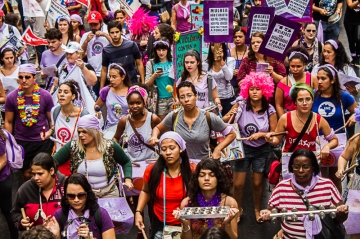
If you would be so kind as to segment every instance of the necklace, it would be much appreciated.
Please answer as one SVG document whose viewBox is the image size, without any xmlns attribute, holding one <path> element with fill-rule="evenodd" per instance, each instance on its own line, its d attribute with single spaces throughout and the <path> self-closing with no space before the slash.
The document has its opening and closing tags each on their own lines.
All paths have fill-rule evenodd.
<svg viewBox="0 0 360 239">
<path fill-rule="evenodd" d="M 70 117 L 69 119 L 70 115 L 74 112 L 74 107 L 73 107 L 70 114 L 68 116 L 67 115 L 65 120 L 67 123 L 70 122 Z M 65 112 L 64 111 L 64 113 L 65 113 Z"/>
<path fill-rule="evenodd" d="M 295 111 L 295 113 L 298 119 L 301 123 L 305 125 L 305 124 L 299 117 L 297 113 L 297 111 Z M 308 130 L 307 134 L 309 134 L 310 130 L 311 122 L 310 122 L 309 126 L 307 130 Z M 311 119 L 311 121 L 312 121 L 312 120 Z"/>
<path fill-rule="evenodd" d="M 247 50 L 247 46 L 245 46 L 245 49 L 243 53 L 242 52 L 242 57 L 241 59 L 242 61 Z M 236 48 L 235 49 L 236 55 L 236 59 L 239 60 L 238 56 L 238 52 Z"/>
<path fill-rule="evenodd" d="M 204 197 L 200 191 L 197 196 L 197 199 L 200 207 L 205 207 L 220 206 L 221 199 L 221 195 L 220 192 L 216 192 L 210 200 L 206 201 Z M 208 227 L 206 228 L 210 228 L 213 227 L 213 222 L 210 218 L 210 220 L 206 220 Z"/>
<path fill-rule="evenodd" d="M 195 81 L 199 79 L 200 75 L 198 75 L 193 78 L 195 79 L 193 79 L 190 77 L 189 76 L 190 81 L 194 84 Z"/>
<path fill-rule="evenodd" d="M 37 83 L 35 83 L 34 86 L 32 94 L 32 104 L 31 109 L 32 107 L 31 113 L 31 117 L 27 117 L 29 116 L 25 110 L 25 99 L 24 92 L 21 85 L 19 86 L 17 100 L 18 108 L 20 116 L 20 118 L 22 122 L 25 126 L 30 127 L 38 121 L 38 117 L 40 105 L 40 91 L 39 87 Z"/>
</svg>

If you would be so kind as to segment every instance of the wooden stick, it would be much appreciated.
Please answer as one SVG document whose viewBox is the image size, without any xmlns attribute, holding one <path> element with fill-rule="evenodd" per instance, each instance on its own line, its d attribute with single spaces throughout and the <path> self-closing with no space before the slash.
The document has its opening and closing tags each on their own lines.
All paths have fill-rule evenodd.
<svg viewBox="0 0 360 239">
<path fill-rule="evenodd" d="M 273 133 L 271 136 L 271 137 L 274 136 L 284 135 L 288 134 L 288 131 L 284 131 L 284 132 Z"/>
<path fill-rule="evenodd" d="M 358 163 L 357 163 L 353 165 L 344 171 L 343 174 L 347 174 L 348 173 L 354 168 L 358 166 Z"/>
<path fill-rule="evenodd" d="M 140 230 L 142 231 L 142 236 L 143 234 L 144 239 L 148 239 L 146 233 L 144 229 Z"/>
<path fill-rule="evenodd" d="M 24 208 L 21 208 L 21 211 L 23 219 L 26 220 L 27 218 Z M 28 227 L 26 227 L 26 230 L 30 230 L 30 228 Z"/>
<path fill-rule="evenodd" d="M 334 131 L 334 133 L 336 133 L 345 128 L 347 126 L 343 126 Z"/>
<path fill-rule="evenodd" d="M 231 124 L 232 121 L 235 115 L 236 114 L 232 114 L 229 119 L 228 123 Z"/>
<path fill-rule="evenodd" d="M 133 166 L 134 165 L 138 167 L 140 167 L 140 164 L 136 162 L 131 162 Z"/>
<path fill-rule="evenodd" d="M 157 161 L 157 158 L 150 158 L 152 159 L 147 159 L 144 161 L 149 162 Z"/>
</svg>

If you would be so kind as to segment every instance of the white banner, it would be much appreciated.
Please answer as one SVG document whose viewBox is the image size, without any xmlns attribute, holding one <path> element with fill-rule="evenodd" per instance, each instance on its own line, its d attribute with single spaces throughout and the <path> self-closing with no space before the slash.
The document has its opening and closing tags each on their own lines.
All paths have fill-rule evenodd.
<svg viewBox="0 0 360 239">
<path fill-rule="evenodd" d="M 35 0 L 22 0 L 23 6 L 23 8 L 24 16 L 31 17 L 45 17 L 44 13 L 41 7 L 37 1 Z"/>
<path fill-rule="evenodd" d="M 134 13 L 140 6 L 141 5 L 139 1 L 137 0 L 109 0 L 109 4 L 111 11 L 115 12 L 115 11 L 120 9 L 123 8 L 127 13 L 131 18 Z"/>
<path fill-rule="evenodd" d="M 48 16 L 52 18 L 55 22 L 59 16 L 70 16 L 70 15 L 66 7 L 65 7 L 56 1 L 51 1 L 51 4 L 48 12 Z"/>
<path fill-rule="evenodd" d="M 90 93 L 85 82 L 80 68 L 76 66 L 73 67 L 73 68 L 67 76 L 64 81 L 67 81 L 71 79 L 75 81 L 79 84 L 80 92 L 82 100 L 81 100 L 80 104 L 82 108 L 87 110 L 91 115 L 95 115 L 95 111 L 94 108 L 95 102 Z M 52 95 L 54 103 L 56 106 L 58 103 L 58 97 L 57 99 L 58 88 Z"/>
</svg>

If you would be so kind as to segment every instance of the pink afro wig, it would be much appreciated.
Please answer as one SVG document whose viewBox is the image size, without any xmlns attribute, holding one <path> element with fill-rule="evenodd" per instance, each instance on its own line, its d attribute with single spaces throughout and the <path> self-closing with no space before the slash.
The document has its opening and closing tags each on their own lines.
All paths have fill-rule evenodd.
<svg viewBox="0 0 360 239">
<path fill-rule="evenodd" d="M 142 8 L 138 8 L 138 10 L 134 13 L 132 17 L 128 22 L 129 27 L 129 31 L 134 35 L 139 36 L 144 32 L 144 27 L 147 26 L 148 28 L 148 32 L 152 32 L 158 24 L 156 16 L 149 16 L 148 12 L 147 12 Z"/>
<path fill-rule="evenodd" d="M 261 72 L 251 72 L 250 74 L 246 75 L 244 79 L 241 82 L 240 89 L 241 87 L 240 96 L 241 96 L 245 99 L 247 99 L 249 95 L 249 89 L 254 86 L 260 88 L 262 92 L 262 95 L 267 99 L 268 99 L 273 96 L 274 88 L 274 83 L 272 77 L 271 78 L 268 74 Z"/>
</svg>

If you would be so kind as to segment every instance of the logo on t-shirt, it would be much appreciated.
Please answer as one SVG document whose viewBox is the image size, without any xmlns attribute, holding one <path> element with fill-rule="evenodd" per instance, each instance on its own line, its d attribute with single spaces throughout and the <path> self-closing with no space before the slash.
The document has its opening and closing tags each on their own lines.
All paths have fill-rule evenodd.
<svg viewBox="0 0 360 239">
<path fill-rule="evenodd" d="M 134 152 L 140 152 L 138 151 L 142 152 L 143 148 L 143 144 L 141 142 L 135 134 L 132 134 L 129 139 L 128 144 L 131 145 L 132 148 Z M 140 133 L 139 135 L 140 137 L 143 142 L 144 142 L 144 139 L 142 135 Z"/>
<path fill-rule="evenodd" d="M 69 129 L 65 127 L 63 127 L 59 129 L 57 133 L 57 138 L 61 140 L 61 141 L 65 143 L 66 142 L 70 140 L 71 138 L 71 133 Z"/>
<path fill-rule="evenodd" d="M 116 118 L 120 119 L 122 115 L 122 106 L 118 103 L 113 103 L 112 106 L 112 110 Z"/>
<path fill-rule="evenodd" d="M 94 42 L 92 46 L 92 56 L 95 56 L 97 54 L 101 54 L 103 50 L 103 44 L 100 42 Z"/>
<path fill-rule="evenodd" d="M 337 0 L 320 0 L 319 2 L 319 6 L 321 9 L 325 9 L 327 12 L 327 16 L 329 16 L 333 14 L 334 14 L 337 4 Z"/>
<path fill-rule="evenodd" d="M 326 101 L 328 102 L 324 102 L 319 105 L 318 110 L 319 114 L 324 117 L 330 117 L 334 115 L 336 110 L 335 106 L 332 102 Z"/>
<path fill-rule="evenodd" d="M 204 92 L 198 92 L 198 101 L 205 101 L 205 99 L 206 93 Z"/>
<path fill-rule="evenodd" d="M 25 110 L 26 116 L 28 119 L 32 117 L 32 105 L 31 104 L 29 105 L 25 105 Z"/>
<path fill-rule="evenodd" d="M 248 124 L 244 127 L 244 130 L 246 134 L 246 136 L 249 136 L 253 134 L 258 132 L 259 130 L 259 128 L 257 127 L 258 126 L 252 123 L 250 123 Z"/>
</svg>

